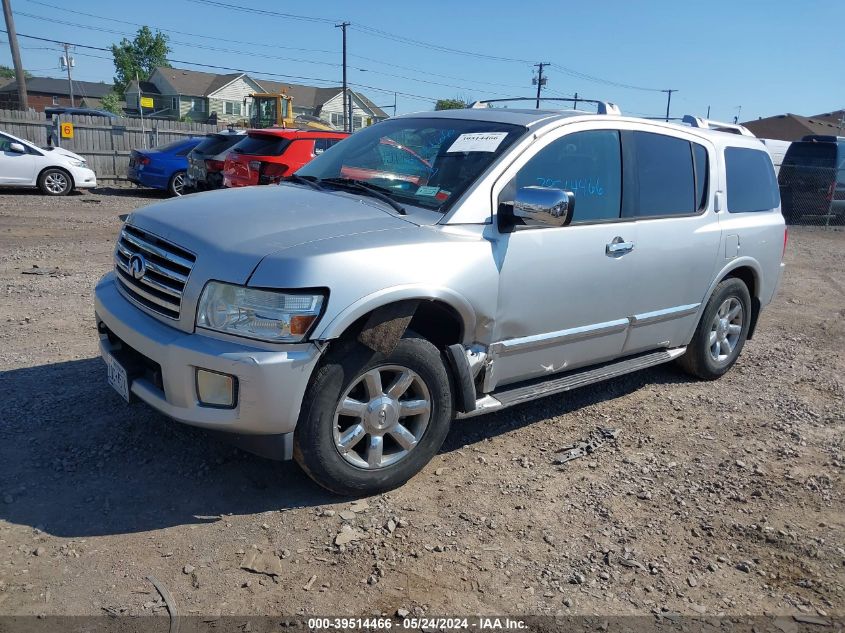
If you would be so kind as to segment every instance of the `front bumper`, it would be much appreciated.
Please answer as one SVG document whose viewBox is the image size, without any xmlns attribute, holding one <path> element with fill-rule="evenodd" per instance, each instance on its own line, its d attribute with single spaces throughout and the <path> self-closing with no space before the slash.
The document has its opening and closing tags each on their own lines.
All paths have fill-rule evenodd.
<svg viewBox="0 0 845 633">
<path fill-rule="evenodd" d="M 183 423 L 215 430 L 246 435 L 276 435 L 293 433 L 297 422 L 304 393 L 320 355 L 318 348 L 310 343 L 285 345 L 273 351 L 250 346 L 249 341 L 235 342 L 177 330 L 150 316 L 133 305 L 118 291 L 113 271 L 102 278 L 95 289 L 95 307 L 101 354 L 119 354 L 123 345 L 160 367 L 155 381 L 143 376 L 134 377 L 130 387 L 131 393 L 162 413 Z M 199 403 L 196 391 L 196 368 L 211 370 L 236 376 L 238 383 L 238 397 L 234 409 L 224 409 L 205 406 Z"/>
<path fill-rule="evenodd" d="M 85 167 L 69 167 L 70 171 L 74 181 L 75 188 L 94 188 L 97 186 L 97 182 L 95 172 L 89 168 Z"/>
</svg>

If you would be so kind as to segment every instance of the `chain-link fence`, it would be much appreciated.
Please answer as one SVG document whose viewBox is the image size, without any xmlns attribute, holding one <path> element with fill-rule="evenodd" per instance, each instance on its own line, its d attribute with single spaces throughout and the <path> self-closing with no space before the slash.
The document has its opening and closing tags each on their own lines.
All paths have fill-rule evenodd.
<svg viewBox="0 0 845 633">
<path fill-rule="evenodd" d="M 788 225 L 820 226 L 829 227 L 845 225 L 845 165 L 839 170 L 833 167 L 816 167 L 800 165 L 781 165 L 778 180 L 780 189 L 782 213 Z"/>
</svg>

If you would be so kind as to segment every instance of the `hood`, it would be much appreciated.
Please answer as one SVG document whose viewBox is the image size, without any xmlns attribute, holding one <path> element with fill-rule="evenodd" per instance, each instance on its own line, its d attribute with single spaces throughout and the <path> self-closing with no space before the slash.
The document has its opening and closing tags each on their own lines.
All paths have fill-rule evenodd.
<svg viewBox="0 0 845 633">
<path fill-rule="evenodd" d="M 382 203 L 341 193 L 316 191 L 297 186 L 264 186 L 214 191 L 177 198 L 133 212 L 126 223 L 152 233 L 196 254 L 197 258 L 192 277 L 202 283 L 210 278 L 244 284 L 262 258 L 269 254 L 307 243 L 345 236 L 416 226 L 406 218 L 396 216 L 381 207 Z"/>
<path fill-rule="evenodd" d="M 83 161 L 85 160 L 83 157 L 75 153 L 60 147 L 53 147 L 52 149 L 48 148 L 42 148 L 51 156 L 59 156 L 66 157 L 72 159 Z"/>
</svg>

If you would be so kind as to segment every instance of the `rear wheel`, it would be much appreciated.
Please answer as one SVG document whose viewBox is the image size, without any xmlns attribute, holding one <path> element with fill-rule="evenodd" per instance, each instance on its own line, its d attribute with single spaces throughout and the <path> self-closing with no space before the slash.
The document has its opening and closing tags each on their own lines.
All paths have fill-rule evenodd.
<svg viewBox="0 0 845 633">
<path fill-rule="evenodd" d="M 317 373 L 306 395 L 295 435 L 294 457 L 311 478 L 330 491 L 344 495 L 370 494 L 394 488 L 404 483 L 423 468 L 438 451 L 448 432 L 452 415 L 452 397 L 449 379 L 441 353 L 428 341 L 412 333 L 407 333 L 389 356 L 375 352 L 358 343 L 346 345 L 331 353 Z"/>
<path fill-rule="evenodd" d="M 185 188 L 185 183 L 186 171 L 177 171 L 171 178 L 168 187 L 169 193 L 173 196 L 180 196 L 187 192 Z"/>
<path fill-rule="evenodd" d="M 56 196 L 60 196 L 67 195 L 73 188 L 73 181 L 70 175 L 61 169 L 51 168 L 43 171 L 38 178 L 38 187 L 45 195 Z"/>
<path fill-rule="evenodd" d="M 678 364 L 689 374 L 707 380 L 712 380 L 718 378 L 728 371 L 736 361 L 746 340 L 751 318 L 751 301 L 748 289 L 744 282 L 735 278 L 729 278 L 718 284 L 706 306 L 694 335 L 684 355 L 678 359 Z"/>
</svg>

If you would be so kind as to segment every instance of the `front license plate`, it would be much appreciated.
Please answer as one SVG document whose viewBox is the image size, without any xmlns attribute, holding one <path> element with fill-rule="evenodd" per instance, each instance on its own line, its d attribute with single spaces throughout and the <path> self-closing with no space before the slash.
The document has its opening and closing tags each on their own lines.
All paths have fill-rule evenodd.
<svg viewBox="0 0 845 633">
<path fill-rule="evenodd" d="M 108 383 L 128 402 L 130 402 L 129 380 L 126 369 L 112 356 L 108 355 L 106 360 L 108 371 Z"/>
</svg>

